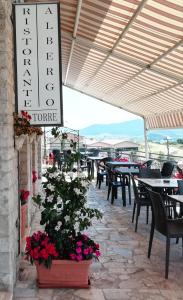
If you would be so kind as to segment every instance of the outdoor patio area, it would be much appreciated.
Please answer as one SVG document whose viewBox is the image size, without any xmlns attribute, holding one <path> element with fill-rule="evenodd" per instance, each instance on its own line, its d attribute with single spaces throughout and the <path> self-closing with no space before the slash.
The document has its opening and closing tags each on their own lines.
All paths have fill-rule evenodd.
<svg viewBox="0 0 183 300">
<path fill-rule="evenodd" d="M 133 206 L 128 204 L 128 197 L 126 207 L 122 207 L 122 202 L 119 195 L 119 199 L 114 201 L 114 206 L 107 201 L 107 189 L 103 182 L 100 190 L 95 186 L 94 180 L 88 195 L 89 205 L 92 207 L 97 207 L 103 211 L 103 219 L 100 221 L 96 221 L 89 231 L 91 236 L 100 244 L 102 254 L 98 262 L 93 262 L 91 270 L 91 288 L 87 289 L 38 289 L 36 285 L 36 271 L 35 266 L 31 266 L 28 261 L 22 261 L 19 276 L 14 292 L 14 300 L 34 300 L 38 299 L 51 300 L 111 300 L 116 299 L 123 300 L 179 300 L 183 299 L 182 287 L 183 265 L 181 242 L 177 245 L 173 239 L 171 243 L 170 260 L 169 280 L 164 279 L 165 261 L 165 239 L 156 232 L 153 243 L 151 259 L 147 259 L 147 252 L 150 229 L 150 225 L 145 225 L 145 209 L 142 208 L 137 233 L 134 232 L 134 224 L 131 223 L 132 209 Z M 39 222 L 39 211 L 37 211 L 33 222 L 32 231 L 40 229 Z"/>
</svg>

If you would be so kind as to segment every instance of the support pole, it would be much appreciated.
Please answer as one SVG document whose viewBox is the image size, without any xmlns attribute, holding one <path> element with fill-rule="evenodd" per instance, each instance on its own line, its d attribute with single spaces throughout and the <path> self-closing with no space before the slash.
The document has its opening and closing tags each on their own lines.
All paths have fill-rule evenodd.
<svg viewBox="0 0 183 300">
<path fill-rule="evenodd" d="M 147 132 L 146 120 L 147 119 L 143 118 L 144 122 L 144 136 L 145 150 L 145 156 L 147 160 L 149 158 L 148 147 Z"/>
</svg>

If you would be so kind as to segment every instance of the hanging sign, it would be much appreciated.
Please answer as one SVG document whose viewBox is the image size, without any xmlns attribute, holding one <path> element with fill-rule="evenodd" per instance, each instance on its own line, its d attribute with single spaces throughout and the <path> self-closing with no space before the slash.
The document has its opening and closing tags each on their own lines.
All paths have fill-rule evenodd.
<svg viewBox="0 0 183 300">
<path fill-rule="evenodd" d="M 59 17 L 59 10 L 60 8 L 58 3 L 38 3 L 36 4 L 17 4 L 14 6 L 15 28 L 15 48 L 16 70 L 16 100 L 17 112 L 26 111 L 32 116 L 31 123 L 33 125 L 45 126 L 63 125 L 62 100 L 61 66 L 60 36 L 59 31 L 60 26 Z"/>
</svg>

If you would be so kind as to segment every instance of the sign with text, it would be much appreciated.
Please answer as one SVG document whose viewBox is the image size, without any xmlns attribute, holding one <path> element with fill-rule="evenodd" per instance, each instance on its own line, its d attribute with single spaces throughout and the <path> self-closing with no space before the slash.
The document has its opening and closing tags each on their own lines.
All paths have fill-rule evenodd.
<svg viewBox="0 0 183 300">
<path fill-rule="evenodd" d="M 61 67 L 60 61 L 61 61 L 59 30 L 60 26 L 59 19 L 59 3 L 38 3 L 36 4 L 17 4 L 14 6 L 15 26 L 15 38 L 16 60 L 16 69 L 17 111 L 20 112 L 21 110 L 26 111 L 32 116 L 31 123 L 33 125 L 45 126 L 63 125 L 62 98 Z"/>
</svg>

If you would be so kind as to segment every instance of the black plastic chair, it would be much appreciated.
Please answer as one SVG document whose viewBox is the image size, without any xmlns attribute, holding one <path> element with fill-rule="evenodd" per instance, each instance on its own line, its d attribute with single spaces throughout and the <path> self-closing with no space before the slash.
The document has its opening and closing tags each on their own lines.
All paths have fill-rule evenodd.
<svg viewBox="0 0 183 300">
<path fill-rule="evenodd" d="M 132 180 L 134 195 L 134 203 L 132 217 L 132 223 L 134 222 L 134 218 L 136 209 L 137 206 L 136 219 L 135 228 L 135 232 L 137 232 L 138 220 L 140 213 L 141 207 L 144 206 L 147 208 L 146 220 L 146 224 L 148 224 L 149 214 L 149 207 L 151 207 L 151 203 L 149 195 L 147 192 L 139 192 L 135 181 L 134 176 L 131 176 Z"/>
<path fill-rule="evenodd" d="M 98 184 L 99 190 L 101 186 L 101 184 L 104 180 L 104 177 L 107 177 L 107 173 L 105 164 L 103 160 L 102 160 L 98 162 L 97 165 L 97 174 L 96 187 Z M 106 186 L 107 184 L 107 178 L 106 180 Z"/>
<path fill-rule="evenodd" d="M 121 191 L 124 185 L 127 186 L 128 186 L 128 182 L 126 180 L 124 183 L 122 176 L 121 176 L 115 172 L 116 171 L 109 168 L 108 169 L 108 187 L 107 200 L 109 200 L 110 192 L 111 194 L 111 204 L 115 203 L 114 202 L 114 199 L 117 199 L 117 189 L 120 188 L 121 188 Z"/>
<path fill-rule="evenodd" d="M 177 181 L 178 185 L 178 193 L 179 195 L 183 195 L 183 180 L 179 180 Z M 181 202 L 180 205 L 179 217 L 183 217 L 183 205 Z"/>
<path fill-rule="evenodd" d="M 153 162 L 153 160 L 148 160 L 144 162 L 141 166 L 148 168 L 150 168 Z"/>
<path fill-rule="evenodd" d="M 162 178 L 162 177 L 160 169 L 150 169 L 149 172 L 149 178 L 159 179 Z"/>
<path fill-rule="evenodd" d="M 178 185 L 178 193 L 179 195 L 183 195 L 183 180 L 179 180 L 177 181 Z"/>
<path fill-rule="evenodd" d="M 165 208 L 164 203 L 160 194 L 156 192 L 149 190 L 150 197 L 152 202 L 152 212 L 153 212 L 151 228 L 149 243 L 148 252 L 148 258 L 150 258 L 151 252 L 154 233 L 154 229 L 155 229 L 166 237 L 166 250 L 165 271 L 165 276 L 166 280 L 168 278 L 169 264 L 170 243 L 170 239 L 172 238 L 176 238 L 177 239 L 181 237 L 182 239 L 182 246 L 183 244 L 183 220 L 182 218 L 172 219 L 168 219 L 167 217 Z"/>
<path fill-rule="evenodd" d="M 172 175 L 175 164 L 174 162 L 166 161 L 168 162 L 164 162 L 161 170 L 161 176 L 165 178 L 168 178 L 172 176 L 170 175 Z"/>
</svg>

